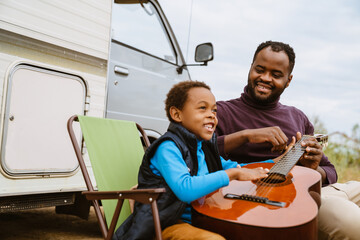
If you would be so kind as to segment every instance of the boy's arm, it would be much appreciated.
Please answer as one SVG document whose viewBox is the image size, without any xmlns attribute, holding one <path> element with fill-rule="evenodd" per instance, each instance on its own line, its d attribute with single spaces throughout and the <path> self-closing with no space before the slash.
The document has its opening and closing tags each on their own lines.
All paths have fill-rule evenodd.
<svg viewBox="0 0 360 240">
<path fill-rule="evenodd" d="M 158 148 L 155 154 L 151 160 L 151 165 L 157 170 L 158 170 L 176 196 L 182 201 L 190 203 L 191 202 L 222 187 L 227 186 L 229 182 L 229 178 L 225 171 L 219 171 L 209 174 L 201 176 L 191 176 L 180 151 L 174 142 L 170 141 L 164 141 Z"/>
<path fill-rule="evenodd" d="M 191 176 L 180 151 L 174 142 L 170 141 L 163 141 L 158 148 L 154 156 L 151 160 L 152 167 L 158 170 L 176 196 L 182 201 L 189 203 L 214 191 L 220 188 L 228 185 L 230 180 L 254 180 L 260 178 L 266 177 L 268 170 L 260 168 L 253 169 L 237 168 L 238 167 L 218 171 L 199 176 Z"/>
</svg>

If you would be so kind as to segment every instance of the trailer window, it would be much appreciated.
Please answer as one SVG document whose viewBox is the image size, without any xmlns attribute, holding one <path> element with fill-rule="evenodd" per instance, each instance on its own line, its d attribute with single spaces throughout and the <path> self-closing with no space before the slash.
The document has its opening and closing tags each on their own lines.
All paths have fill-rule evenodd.
<svg viewBox="0 0 360 240">
<path fill-rule="evenodd" d="M 149 1 L 148 3 L 136 4 L 113 4 L 112 23 L 112 39 L 120 42 L 155 56 L 170 62 L 176 63 L 176 57 L 171 42 L 161 19 L 155 7 Z"/>
</svg>

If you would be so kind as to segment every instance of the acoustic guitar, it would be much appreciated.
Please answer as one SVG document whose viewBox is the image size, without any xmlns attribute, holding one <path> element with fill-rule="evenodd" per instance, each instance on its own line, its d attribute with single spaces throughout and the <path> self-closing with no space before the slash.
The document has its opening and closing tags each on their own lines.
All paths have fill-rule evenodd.
<svg viewBox="0 0 360 240">
<path fill-rule="evenodd" d="M 271 163 L 255 163 L 244 166 L 248 168 L 265 167 L 270 169 L 268 177 L 257 181 L 231 181 L 229 185 L 218 190 L 193 202 L 192 207 L 193 211 L 192 218 L 193 225 L 210 231 L 219 233 L 227 239 L 287 239 L 317 239 L 317 223 L 318 205 L 312 195 L 320 197 L 321 177 L 319 173 L 312 169 L 300 166 L 294 166 L 304 153 L 305 149 L 301 146 L 300 142 L 310 137 L 305 135 L 293 146 L 294 147 L 275 164 Z M 322 135 L 316 139 L 325 144 L 328 136 Z"/>
</svg>

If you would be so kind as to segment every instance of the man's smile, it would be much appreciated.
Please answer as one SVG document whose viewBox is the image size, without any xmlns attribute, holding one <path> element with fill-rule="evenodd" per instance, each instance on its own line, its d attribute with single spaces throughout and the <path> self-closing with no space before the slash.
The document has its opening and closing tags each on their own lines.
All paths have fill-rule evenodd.
<svg viewBox="0 0 360 240">
<path fill-rule="evenodd" d="M 272 91 L 272 87 L 268 84 L 263 83 L 261 82 L 257 82 L 256 84 L 256 88 L 255 86 L 257 92 L 259 92 L 261 94 L 268 94 Z"/>
</svg>

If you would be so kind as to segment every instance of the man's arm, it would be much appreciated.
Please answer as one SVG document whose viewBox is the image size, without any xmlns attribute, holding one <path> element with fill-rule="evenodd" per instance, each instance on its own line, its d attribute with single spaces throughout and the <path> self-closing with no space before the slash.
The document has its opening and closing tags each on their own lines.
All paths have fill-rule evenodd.
<svg viewBox="0 0 360 240">
<path fill-rule="evenodd" d="M 246 143 L 261 143 L 268 142 L 273 145 L 272 151 L 277 151 L 281 152 L 286 148 L 288 139 L 281 129 L 276 126 L 275 127 L 271 127 L 255 129 L 248 129 L 240 131 L 230 134 L 224 136 L 224 150 L 226 154 Z"/>
</svg>

